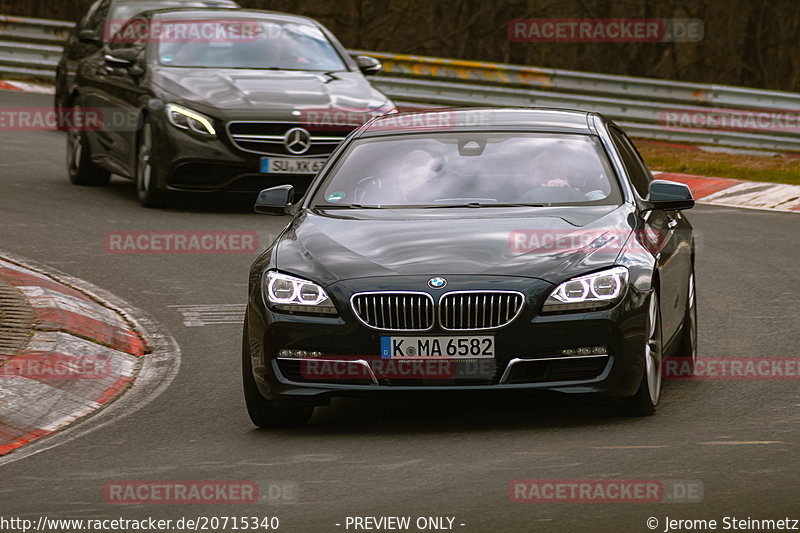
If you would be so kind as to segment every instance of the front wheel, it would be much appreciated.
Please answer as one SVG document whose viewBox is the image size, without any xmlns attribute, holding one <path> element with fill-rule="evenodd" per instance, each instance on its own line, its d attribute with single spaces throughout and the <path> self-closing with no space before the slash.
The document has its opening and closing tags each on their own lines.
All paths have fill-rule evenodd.
<svg viewBox="0 0 800 533">
<path fill-rule="evenodd" d="M 54 108 L 57 118 L 57 124 L 56 128 L 61 131 L 68 131 L 68 129 L 65 125 L 68 121 L 66 106 L 66 80 L 62 69 L 58 68 L 56 73 L 55 84 Z"/>
<path fill-rule="evenodd" d="M 153 164 L 152 157 L 152 148 L 154 144 L 152 124 L 145 118 L 142 129 L 137 148 L 136 185 L 138 199 L 142 206 L 147 207 L 163 207 L 168 205 L 172 199 L 171 193 L 157 188 L 156 172 L 158 171 L 158 167 Z"/>
<path fill-rule="evenodd" d="M 639 389 L 636 394 L 627 400 L 626 405 L 629 414 L 635 416 L 648 416 L 654 414 L 661 395 L 662 377 L 662 359 L 663 353 L 660 311 L 657 294 L 655 290 L 651 296 L 648 308 L 647 335 L 648 336 L 644 355 L 645 369 Z"/>
<path fill-rule="evenodd" d="M 696 365 L 698 356 L 697 345 L 697 315 L 696 292 L 694 268 L 692 268 L 688 282 L 688 296 L 686 313 L 684 319 L 680 342 L 676 355 L 684 359 L 688 362 L 690 372 L 693 373 Z"/>
<path fill-rule="evenodd" d="M 263 397 L 257 387 L 252 371 L 252 365 L 249 344 L 247 334 L 247 320 L 245 318 L 242 351 L 242 365 L 244 394 L 248 413 L 252 422 L 262 428 L 293 427 L 304 426 L 313 414 L 314 406 L 278 406 L 273 402 Z"/>
<path fill-rule="evenodd" d="M 67 148 L 67 169 L 70 181 L 74 184 L 79 185 L 104 185 L 109 182 L 111 174 L 110 172 L 91 161 L 90 145 L 89 145 L 86 133 L 77 129 L 72 129 L 68 131 Z M 80 106 L 74 106 L 73 109 L 76 115 L 80 113 Z"/>
</svg>

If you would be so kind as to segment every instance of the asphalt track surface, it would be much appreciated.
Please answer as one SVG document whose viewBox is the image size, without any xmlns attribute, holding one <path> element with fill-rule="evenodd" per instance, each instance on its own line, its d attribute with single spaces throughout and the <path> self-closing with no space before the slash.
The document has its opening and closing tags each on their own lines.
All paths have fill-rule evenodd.
<svg viewBox="0 0 800 533">
<path fill-rule="evenodd" d="M 249 199 L 187 198 L 169 210 L 147 210 L 139 206 L 132 183 L 115 177 L 107 188 L 71 186 L 65 172 L 65 133 L 0 131 L 0 249 L 50 266 L 104 288 L 155 318 L 181 345 L 181 368 L 173 383 L 154 401 L 105 427 L 22 460 L 0 464 L 0 516 L 66 518 L 175 518 L 183 516 L 279 516 L 281 532 L 344 532 L 346 516 L 451 516 L 458 531 L 647 531 L 647 518 L 670 519 L 800 518 L 800 452 L 800 389 L 797 381 L 668 381 L 656 417 L 621 418 L 608 403 L 597 399 L 541 395 L 506 396 L 488 395 L 340 401 L 317 411 L 308 427 L 288 430 L 258 431 L 247 418 L 241 390 L 239 323 L 187 328 L 175 305 L 244 304 L 251 255 L 117 255 L 104 251 L 104 234 L 111 230 L 246 230 L 259 232 L 260 248 L 287 223 L 285 218 L 252 215 Z M 701 356 L 799 356 L 800 215 L 698 205 L 689 215 L 698 231 L 699 348 Z M 508 484 L 515 479 L 586 479 L 590 478 L 697 480 L 703 483 L 703 502 L 682 504 L 512 503 Z M 110 505 L 104 500 L 103 485 L 114 480 L 207 480 L 244 480 L 293 485 L 293 497 L 257 505 Z M 2 91 L 0 106 L 48 106 L 50 97 Z"/>
</svg>

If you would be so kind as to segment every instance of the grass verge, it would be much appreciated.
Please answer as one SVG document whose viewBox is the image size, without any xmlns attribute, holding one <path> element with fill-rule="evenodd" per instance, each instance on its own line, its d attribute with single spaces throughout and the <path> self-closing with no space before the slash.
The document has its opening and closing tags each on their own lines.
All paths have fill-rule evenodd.
<svg viewBox="0 0 800 533">
<path fill-rule="evenodd" d="M 777 155 L 766 155 L 734 154 L 705 152 L 692 147 L 636 139 L 636 145 L 649 167 L 658 171 L 690 174 L 711 177 L 718 177 L 800 185 L 800 157 L 783 154 Z"/>
</svg>

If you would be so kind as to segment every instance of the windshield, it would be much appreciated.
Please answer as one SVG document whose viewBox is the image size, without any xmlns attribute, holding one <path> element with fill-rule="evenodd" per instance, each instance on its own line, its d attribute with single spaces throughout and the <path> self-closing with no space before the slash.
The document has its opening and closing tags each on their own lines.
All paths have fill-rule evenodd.
<svg viewBox="0 0 800 533">
<path fill-rule="evenodd" d="M 621 196 L 599 139 L 595 136 L 567 134 L 467 133 L 416 134 L 355 141 L 328 175 L 313 199 L 315 207 L 345 207 L 480 206 L 573 204 L 614 205 L 621 203 Z"/>
<path fill-rule="evenodd" d="M 154 1 L 140 1 L 115 3 L 111 8 L 108 20 L 121 24 L 130 19 L 146 11 L 152 10 L 174 8 L 195 8 L 209 7 L 220 8 L 218 7 L 233 8 L 238 7 L 236 3 L 232 1 L 217 1 L 213 0 L 183 1 L 156 0 Z"/>
<path fill-rule="evenodd" d="M 174 38 L 182 31 L 186 31 L 186 21 L 163 21 L 158 48 L 159 62 L 164 66 L 203 68 L 233 68 L 320 71 L 326 72 L 348 70 L 334 47 L 319 28 L 312 25 L 249 19 L 227 18 L 223 21 L 204 20 L 191 22 L 187 30 L 201 36 L 212 34 L 213 38 Z"/>
</svg>

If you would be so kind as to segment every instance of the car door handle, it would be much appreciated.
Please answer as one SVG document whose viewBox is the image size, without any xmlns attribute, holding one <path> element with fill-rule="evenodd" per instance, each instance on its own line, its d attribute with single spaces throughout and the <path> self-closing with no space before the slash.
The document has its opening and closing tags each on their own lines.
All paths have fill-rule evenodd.
<svg viewBox="0 0 800 533">
<path fill-rule="evenodd" d="M 674 219 L 670 218 L 669 219 L 667 225 L 668 229 L 672 230 L 673 229 L 678 225 L 678 221 Z"/>
</svg>

